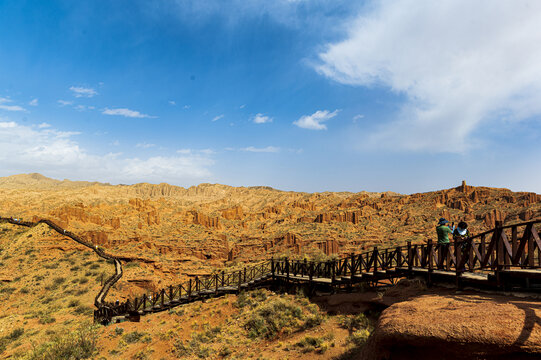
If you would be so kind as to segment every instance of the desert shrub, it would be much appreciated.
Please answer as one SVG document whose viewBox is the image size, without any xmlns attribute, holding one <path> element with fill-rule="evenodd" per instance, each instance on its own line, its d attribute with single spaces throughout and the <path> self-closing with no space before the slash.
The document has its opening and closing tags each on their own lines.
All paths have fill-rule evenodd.
<svg viewBox="0 0 541 360">
<path fill-rule="evenodd" d="M 22 328 L 16 328 L 7 335 L 6 338 L 9 340 L 14 341 L 21 337 L 23 335 L 24 331 L 24 329 Z"/>
<path fill-rule="evenodd" d="M 174 343 L 174 347 L 173 351 L 176 356 L 180 358 L 184 358 L 185 357 L 193 354 L 200 358 L 204 359 L 208 358 L 211 354 L 211 350 L 208 346 L 203 346 L 201 343 L 194 339 L 188 342 L 184 342 L 180 340 Z"/>
<path fill-rule="evenodd" d="M 151 340 L 150 335 L 147 334 L 143 332 L 134 331 L 124 335 L 123 338 L 124 341 L 129 344 L 136 343 L 140 341 L 145 342 L 150 342 Z"/>
<path fill-rule="evenodd" d="M 362 313 L 360 313 L 354 316 L 344 316 L 339 319 L 339 326 L 350 331 L 350 333 L 356 330 L 358 330 L 370 328 L 370 323 L 367 317 Z"/>
<path fill-rule="evenodd" d="M 203 332 L 193 335 L 193 339 L 194 339 L 202 343 L 207 343 L 212 341 L 216 336 L 218 334 L 221 332 L 221 327 L 213 327 Z"/>
<path fill-rule="evenodd" d="M 86 277 L 81 277 L 80 279 L 79 277 L 79 282 L 80 284 L 84 284 L 88 283 L 89 279 Z"/>
<path fill-rule="evenodd" d="M 250 292 L 242 292 L 238 295 L 234 305 L 239 308 L 243 308 L 247 306 L 251 308 L 255 307 L 262 302 L 267 301 L 268 296 L 266 291 L 262 289 L 258 289 Z"/>
<path fill-rule="evenodd" d="M 41 324 L 47 324 L 54 323 L 56 320 L 53 316 L 47 313 L 43 314 L 41 314 L 38 321 Z"/>
<path fill-rule="evenodd" d="M 52 263 L 48 263 L 43 266 L 46 269 L 54 269 L 58 268 L 59 264 L 56 262 Z"/>
<path fill-rule="evenodd" d="M 93 313 L 93 309 L 87 306 L 83 305 L 78 305 L 74 308 L 73 312 L 74 314 L 81 315 L 90 315 Z"/>
<path fill-rule="evenodd" d="M 69 307 L 76 307 L 80 305 L 80 300 L 77 299 L 73 299 L 69 301 L 68 306 Z"/>
<path fill-rule="evenodd" d="M 304 318 L 301 308 L 295 304 L 281 299 L 276 299 L 263 304 L 256 308 L 246 321 L 244 326 L 248 332 L 248 336 L 252 338 L 275 338 L 279 332 L 289 332 L 293 327 L 297 327 Z"/>
<path fill-rule="evenodd" d="M 65 277 L 57 277 L 53 279 L 53 284 L 57 285 L 56 286 L 60 285 L 64 283 L 66 279 Z"/>
<path fill-rule="evenodd" d="M 367 329 L 362 329 L 352 333 L 346 340 L 347 343 L 352 343 L 356 345 L 357 346 L 362 346 L 365 344 L 367 340 L 370 335 L 370 331 Z"/>
<path fill-rule="evenodd" d="M 319 313 L 315 313 L 317 314 L 311 314 L 307 316 L 303 326 L 306 329 L 312 328 L 319 325 L 323 323 L 324 319 L 323 315 Z"/>
<path fill-rule="evenodd" d="M 84 325 L 75 331 L 60 335 L 55 335 L 51 341 L 41 344 L 30 353 L 28 355 L 28 360 L 46 360 L 69 359 L 87 359 L 92 357 L 97 351 L 97 342 L 98 336 L 97 331 L 97 327 L 92 325 Z"/>
<path fill-rule="evenodd" d="M 123 334 L 124 333 L 124 329 L 122 328 L 117 327 L 114 331 L 117 336 L 119 336 Z"/>
<path fill-rule="evenodd" d="M 17 288 L 6 286 L 8 287 L 0 287 L 0 293 L 10 294 L 14 292 L 16 289 Z"/>
<path fill-rule="evenodd" d="M 31 291 L 26 287 L 24 287 L 20 289 L 20 293 L 25 294 L 27 294 Z"/>
</svg>

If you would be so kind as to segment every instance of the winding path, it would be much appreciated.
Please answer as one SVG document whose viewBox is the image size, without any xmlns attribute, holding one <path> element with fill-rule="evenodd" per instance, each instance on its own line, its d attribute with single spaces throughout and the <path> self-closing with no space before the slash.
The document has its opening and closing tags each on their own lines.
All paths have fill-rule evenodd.
<svg viewBox="0 0 541 360">
<path fill-rule="evenodd" d="M 107 308 L 109 305 L 105 302 L 105 298 L 110 289 L 115 283 L 119 281 L 123 274 L 123 271 L 121 261 L 116 257 L 107 253 L 101 248 L 86 241 L 74 234 L 62 228 L 50 220 L 43 219 L 36 222 L 30 222 L 22 221 L 19 219 L 0 217 L 0 223 L 9 223 L 15 225 L 32 228 L 40 224 L 45 224 L 58 233 L 71 239 L 78 243 L 87 247 L 96 253 L 101 258 L 114 262 L 115 268 L 115 274 L 106 280 L 103 286 L 95 297 L 94 304 L 98 309 Z"/>
</svg>

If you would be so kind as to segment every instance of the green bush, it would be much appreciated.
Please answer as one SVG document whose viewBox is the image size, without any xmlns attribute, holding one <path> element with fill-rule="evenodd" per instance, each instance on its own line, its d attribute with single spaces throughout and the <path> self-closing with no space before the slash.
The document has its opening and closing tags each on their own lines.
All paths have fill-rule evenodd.
<svg viewBox="0 0 541 360">
<path fill-rule="evenodd" d="M 371 326 L 369 321 L 367 317 L 362 313 L 360 313 L 354 316 L 346 316 L 342 317 L 339 321 L 339 326 L 350 331 L 350 333 L 356 330 L 365 329 Z"/>
<path fill-rule="evenodd" d="M 41 324 L 48 324 L 53 323 L 57 320 L 54 317 L 49 314 L 42 314 L 39 319 L 38 322 Z"/>
<path fill-rule="evenodd" d="M 346 340 L 346 342 L 355 344 L 357 346 L 362 346 L 365 344 L 367 340 L 370 335 L 370 331 L 367 329 L 362 329 L 352 333 Z"/>
<path fill-rule="evenodd" d="M 143 332 L 134 331 L 132 332 L 124 335 L 123 338 L 124 341 L 129 344 L 136 343 L 140 341 L 148 343 L 149 342 L 151 342 L 151 338 L 150 335 Z"/>
<path fill-rule="evenodd" d="M 304 316 L 300 307 L 293 303 L 288 302 L 282 299 L 277 299 L 261 305 L 255 309 L 253 314 L 248 318 L 244 325 L 248 332 L 248 336 L 252 338 L 275 338 L 281 331 L 286 332 L 290 331 L 293 327 L 299 326 L 300 321 L 304 320 Z"/>
<path fill-rule="evenodd" d="M 69 359 L 88 359 L 97 353 L 97 341 L 98 335 L 96 326 L 89 325 L 85 325 L 74 332 L 67 333 L 63 335 L 55 335 L 51 341 L 41 344 L 30 353 L 28 355 L 28 360 L 46 360 Z"/>
<path fill-rule="evenodd" d="M 255 307 L 259 304 L 267 300 L 268 296 L 266 291 L 262 289 L 258 289 L 250 292 L 241 292 L 237 297 L 237 299 L 234 304 L 238 308 L 243 308 L 247 306 L 251 308 Z"/>
</svg>

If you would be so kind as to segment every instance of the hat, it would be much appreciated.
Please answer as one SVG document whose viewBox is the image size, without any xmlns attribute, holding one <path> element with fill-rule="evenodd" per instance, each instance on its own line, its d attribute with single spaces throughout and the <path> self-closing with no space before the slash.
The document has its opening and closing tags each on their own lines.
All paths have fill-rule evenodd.
<svg viewBox="0 0 541 360">
<path fill-rule="evenodd" d="M 449 222 L 449 221 L 444 218 L 440 218 L 439 221 L 438 225 L 439 223 L 439 225 L 443 225 Z"/>
<path fill-rule="evenodd" d="M 458 235 L 464 236 L 466 234 L 467 230 L 468 229 L 458 227 L 457 230 L 457 232 L 460 234 Z"/>
</svg>

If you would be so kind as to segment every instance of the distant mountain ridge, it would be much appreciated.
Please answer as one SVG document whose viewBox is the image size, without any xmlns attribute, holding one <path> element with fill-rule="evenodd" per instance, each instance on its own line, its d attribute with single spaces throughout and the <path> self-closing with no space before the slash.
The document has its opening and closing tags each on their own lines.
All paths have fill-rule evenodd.
<svg viewBox="0 0 541 360">
<path fill-rule="evenodd" d="M 227 193 L 250 192 L 281 192 L 285 193 L 290 192 L 302 194 L 309 194 L 308 193 L 292 191 L 286 191 L 275 189 L 269 186 L 246 186 L 237 187 L 220 184 L 203 183 L 186 188 L 166 183 L 155 184 L 147 183 L 138 183 L 131 185 L 122 184 L 114 185 L 107 183 L 83 181 L 72 181 L 67 179 L 61 180 L 50 178 L 38 173 L 30 173 L 28 174 L 20 174 L 4 177 L 0 177 L 0 188 L 7 189 L 23 189 L 27 188 L 44 189 L 68 189 L 81 188 L 93 186 L 122 187 L 128 187 L 136 193 L 142 196 L 148 197 L 173 196 L 177 195 L 184 196 L 193 196 L 214 197 L 218 195 L 226 195 Z M 364 194 L 370 197 L 379 197 L 384 194 L 387 196 L 397 196 L 401 194 L 392 191 L 380 192 L 373 192 L 361 191 L 356 194 Z M 351 196 L 354 192 L 339 192 L 325 191 L 320 194 L 333 194 L 339 196 Z"/>
</svg>

